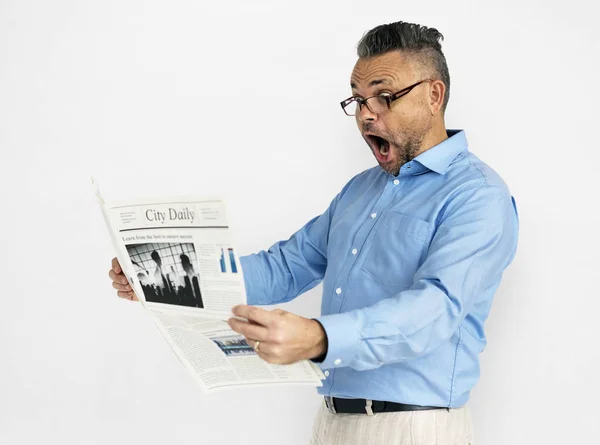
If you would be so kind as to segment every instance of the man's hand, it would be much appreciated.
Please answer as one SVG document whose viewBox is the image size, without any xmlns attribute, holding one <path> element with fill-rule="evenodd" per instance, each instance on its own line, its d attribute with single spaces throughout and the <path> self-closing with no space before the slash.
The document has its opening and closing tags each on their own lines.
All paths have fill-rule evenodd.
<svg viewBox="0 0 600 445">
<path fill-rule="evenodd" d="M 139 301 L 139 300 L 129 285 L 128 282 L 123 273 L 121 267 L 117 258 L 113 258 L 109 275 L 112 281 L 112 285 L 117 291 L 117 295 L 121 298 L 133 301 Z"/>
<path fill-rule="evenodd" d="M 269 311 L 256 307 L 244 305 L 239 305 L 232 309 L 233 313 L 238 316 L 249 320 L 249 323 L 233 318 L 228 319 L 229 326 L 235 331 L 245 336 L 246 340 L 250 346 L 255 346 L 256 341 L 260 341 L 258 351 L 258 355 L 266 361 L 275 364 L 290 364 L 302 360 L 318 357 L 326 352 L 327 344 L 327 336 L 320 323 L 314 320 L 298 316 L 280 309 Z"/>
</svg>

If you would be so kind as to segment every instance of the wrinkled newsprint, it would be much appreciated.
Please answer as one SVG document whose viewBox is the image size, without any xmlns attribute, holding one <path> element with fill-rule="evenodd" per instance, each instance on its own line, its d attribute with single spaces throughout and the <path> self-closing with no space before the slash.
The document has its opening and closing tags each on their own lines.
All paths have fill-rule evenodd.
<svg viewBox="0 0 600 445">
<path fill-rule="evenodd" d="M 231 309 L 234 305 L 247 303 L 243 275 L 235 248 L 232 244 L 224 201 L 217 199 L 197 199 L 179 198 L 171 200 L 153 200 L 113 203 L 105 203 L 96 187 L 96 192 L 116 253 L 125 275 L 147 312 L 182 364 L 205 392 L 245 386 L 284 385 L 300 385 L 321 386 L 324 376 L 316 365 L 306 360 L 290 365 L 272 365 L 261 359 L 243 337 L 229 328 L 226 320 L 232 316 Z"/>
</svg>

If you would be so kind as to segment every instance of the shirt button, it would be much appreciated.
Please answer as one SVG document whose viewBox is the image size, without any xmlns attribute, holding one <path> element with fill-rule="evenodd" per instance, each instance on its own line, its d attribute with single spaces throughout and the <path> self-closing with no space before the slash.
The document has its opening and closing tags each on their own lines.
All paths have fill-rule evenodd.
<svg viewBox="0 0 600 445">
<path fill-rule="evenodd" d="M 340 365 L 342 361 L 340 360 L 342 359 L 337 359 L 334 361 L 334 365 Z"/>
<path fill-rule="evenodd" d="M 355 255 L 356 255 L 358 251 L 355 247 L 353 250 L 352 248 L 352 254 Z"/>
<path fill-rule="evenodd" d="M 395 185 L 398 185 L 399 183 L 399 179 L 398 181 L 397 179 L 393 181 L 394 186 Z"/>
<path fill-rule="evenodd" d="M 324 370 L 324 374 L 327 378 L 330 374 L 330 372 L 326 370 L 325 372 Z"/>
<path fill-rule="evenodd" d="M 378 213 L 373 212 L 375 213 L 373 213 L 370 215 L 372 219 L 376 218 L 377 214 Z"/>
<path fill-rule="evenodd" d="M 342 291 L 342 289 L 338 287 L 335 291 L 336 293 L 336 294 L 340 295 Z"/>
</svg>

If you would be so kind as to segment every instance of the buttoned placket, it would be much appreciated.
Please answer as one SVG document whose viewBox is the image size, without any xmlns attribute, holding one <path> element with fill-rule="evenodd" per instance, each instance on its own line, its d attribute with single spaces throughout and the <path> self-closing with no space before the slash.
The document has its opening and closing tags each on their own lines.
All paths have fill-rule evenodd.
<svg viewBox="0 0 600 445">
<path fill-rule="evenodd" d="M 344 291 L 350 275 L 359 256 L 359 252 L 363 250 L 364 245 L 373 231 L 377 222 L 385 212 L 385 210 L 394 200 L 396 196 L 400 191 L 405 183 L 407 175 L 400 175 L 396 177 L 390 175 L 383 191 L 355 236 L 353 246 L 348 255 L 348 257 L 338 276 L 337 284 L 334 288 L 334 295 L 332 301 L 332 313 L 339 313 L 345 300 Z M 335 369 L 325 371 L 326 382 L 329 382 L 329 387 L 331 390 L 335 373 Z M 341 358 L 337 358 L 333 361 L 336 367 L 343 363 Z"/>
<path fill-rule="evenodd" d="M 409 176 L 418 172 L 418 169 L 414 169 L 411 161 L 402 167 L 398 176 L 396 177 L 389 175 L 382 193 L 356 234 L 346 261 L 338 275 L 337 284 L 334 288 L 335 295 L 332 299 L 331 309 L 331 313 L 340 313 L 342 309 L 345 299 L 344 290 L 361 251 L 362 251 L 366 242 L 373 231 L 378 220 L 385 214 L 386 210 L 394 201 L 397 195 L 401 190 L 405 184 Z M 324 372 L 326 379 L 323 384 L 328 387 L 330 392 L 334 384 L 335 368 L 333 368 Z M 342 359 L 338 357 L 334 361 L 334 365 L 338 366 L 342 364 Z"/>
<path fill-rule="evenodd" d="M 340 313 L 345 297 L 344 289 L 351 272 L 359 257 L 359 253 L 363 250 L 364 246 L 370 235 L 390 204 L 394 201 L 395 197 L 400 191 L 405 183 L 407 175 L 402 173 L 396 177 L 390 175 L 386 182 L 384 189 L 374 206 L 370 210 L 366 219 L 355 235 L 354 241 L 343 266 L 338 276 L 337 284 L 334 288 L 333 303 L 331 307 L 332 313 Z"/>
</svg>

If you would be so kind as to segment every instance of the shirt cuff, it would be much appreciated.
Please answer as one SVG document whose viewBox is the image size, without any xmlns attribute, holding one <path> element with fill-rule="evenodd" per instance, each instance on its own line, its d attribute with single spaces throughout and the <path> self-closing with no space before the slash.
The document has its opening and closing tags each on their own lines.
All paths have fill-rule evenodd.
<svg viewBox="0 0 600 445">
<path fill-rule="evenodd" d="M 318 364 L 322 370 L 349 366 L 354 359 L 361 340 L 358 330 L 354 326 L 354 322 L 351 313 L 335 314 L 322 316 L 315 319 L 323 326 L 326 333 L 328 341 L 328 349 L 324 360 Z"/>
</svg>

